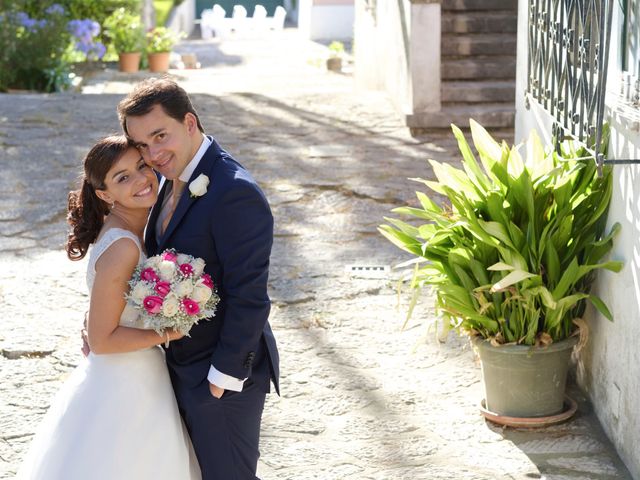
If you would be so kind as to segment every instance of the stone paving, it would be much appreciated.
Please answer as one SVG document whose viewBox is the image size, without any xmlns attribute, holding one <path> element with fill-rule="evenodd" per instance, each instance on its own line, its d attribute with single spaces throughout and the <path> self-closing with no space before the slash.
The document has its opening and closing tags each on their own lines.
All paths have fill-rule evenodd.
<svg viewBox="0 0 640 480">
<path fill-rule="evenodd" d="M 406 295 L 397 296 L 397 271 L 376 279 L 347 273 L 346 265 L 396 265 L 408 258 L 376 233 L 376 228 L 393 207 L 412 202 L 417 186 L 406 178 L 430 175 L 427 158 L 458 162 L 455 143 L 447 132 L 411 138 L 383 93 L 356 91 L 352 76 L 329 73 L 318 67 L 325 47 L 301 39 L 293 29 L 261 39 L 238 39 L 183 42 L 178 50 L 196 52 L 204 67 L 200 70 L 170 72 L 192 94 L 207 131 L 254 173 L 270 200 L 277 221 L 270 287 L 273 306 L 271 321 L 279 343 L 282 360 L 282 397 L 270 395 L 265 409 L 259 475 L 266 480 L 536 479 L 631 479 L 603 433 L 586 399 L 574 385 L 569 392 L 579 403 L 578 413 L 568 423 L 537 430 L 500 428 L 485 421 L 478 409 L 482 394 L 479 365 L 466 341 L 451 335 L 445 344 L 437 341 L 432 327 L 435 317 L 426 294 L 406 330 L 400 330 L 406 309 Z M 78 333 L 88 299 L 84 284 L 85 262 L 69 262 L 64 255 L 66 194 L 73 186 L 82 156 L 99 136 L 118 130 L 114 107 L 133 82 L 150 74 L 123 75 L 109 69 L 85 80 L 83 93 L 0 95 L 0 318 L 0 478 L 11 478 L 56 390 L 74 366 L 81 362 Z"/>
</svg>

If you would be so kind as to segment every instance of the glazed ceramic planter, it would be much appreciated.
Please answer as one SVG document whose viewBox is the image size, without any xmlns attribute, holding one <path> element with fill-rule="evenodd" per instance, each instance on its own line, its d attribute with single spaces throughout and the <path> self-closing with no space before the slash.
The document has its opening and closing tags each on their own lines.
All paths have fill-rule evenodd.
<svg viewBox="0 0 640 480">
<path fill-rule="evenodd" d="M 559 414 L 563 411 L 567 373 L 572 350 L 578 341 L 577 336 L 543 347 L 535 347 L 520 345 L 510 345 L 492 346 L 489 341 L 477 337 L 472 340 L 480 357 L 485 391 L 485 404 L 488 411 L 498 415 L 513 417 L 546 417 Z"/>
</svg>

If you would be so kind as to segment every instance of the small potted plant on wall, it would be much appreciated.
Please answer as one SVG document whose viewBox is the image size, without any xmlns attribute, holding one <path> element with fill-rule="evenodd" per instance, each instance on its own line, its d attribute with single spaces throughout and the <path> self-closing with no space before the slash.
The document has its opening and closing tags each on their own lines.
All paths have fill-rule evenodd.
<svg viewBox="0 0 640 480">
<path fill-rule="evenodd" d="M 568 410 L 565 400 L 565 385 L 570 355 L 579 340 L 586 341 L 588 325 L 581 319 L 588 300 L 606 317 L 613 318 L 605 304 L 590 291 L 597 269 L 606 269 L 616 272 L 622 268 L 621 262 L 604 260 L 620 227 L 616 224 L 606 233 L 606 218 L 612 191 L 611 170 L 607 169 L 599 176 L 593 159 L 584 148 L 578 149 L 570 142 L 563 142 L 560 153 L 545 150 L 534 132 L 521 149 L 498 143 L 476 122 L 471 121 L 471 133 L 480 158 L 479 164 L 462 132 L 453 126 L 463 159 L 462 169 L 431 161 L 436 181 L 415 179 L 425 184 L 434 194 L 417 193 L 420 207 L 401 207 L 393 211 L 414 218 L 412 224 L 391 217 L 379 230 L 391 242 L 415 256 L 413 306 L 422 286 L 433 286 L 437 307 L 445 319 L 445 326 L 469 335 L 480 356 L 485 393 L 482 410 L 486 417 L 503 424 L 536 426 L 550 423 Z"/>
<path fill-rule="evenodd" d="M 170 61 L 170 54 L 174 46 L 182 36 L 174 32 L 170 29 L 166 27 L 156 27 L 147 33 L 147 42 L 146 51 L 148 55 L 149 69 L 152 72 L 168 72 Z"/>
<path fill-rule="evenodd" d="M 344 43 L 337 41 L 333 41 L 328 45 L 329 52 L 329 56 L 326 61 L 327 69 L 333 71 L 340 72 L 342 69 L 342 60 L 345 52 Z"/>
<path fill-rule="evenodd" d="M 119 57 L 119 71 L 131 73 L 139 70 L 140 59 L 144 46 L 144 29 L 139 15 L 134 15 L 122 7 L 117 9 L 105 20 L 104 25 L 106 33 L 111 40 L 113 46 Z"/>
</svg>

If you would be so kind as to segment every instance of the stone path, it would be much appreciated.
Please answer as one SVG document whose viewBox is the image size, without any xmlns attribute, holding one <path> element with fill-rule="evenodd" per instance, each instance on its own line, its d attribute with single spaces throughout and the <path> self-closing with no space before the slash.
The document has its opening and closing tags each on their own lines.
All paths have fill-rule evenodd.
<svg viewBox="0 0 640 480">
<path fill-rule="evenodd" d="M 265 411 L 259 471 L 264 480 L 538 479 L 630 479 L 581 393 L 572 386 L 571 395 L 579 401 L 579 411 L 571 422 L 542 430 L 502 429 L 485 422 L 477 407 L 482 396 L 479 366 L 465 341 L 453 336 L 440 345 L 428 327 L 435 318 L 427 295 L 406 330 L 401 331 L 407 296 L 396 297 L 396 271 L 381 278 L 360 278 L 345 271 L 346 265 L 395 265 L 408 258 L 377 234 L 376 228 L 393 207 L 412 202 L 417 185 L 406 177 L 428 176 L 427 158 L 458 162 L 455 144 L 447 133 L 411 138 L 383 93 L 355 91 L 352 76 L 327 73 L 317 67 L 325 48 L 300 39 L 294 30 L 260 40 L 192 41 L 181 44 L 181 51 L 196 51 L 204 69 L 171 72 L 192 94 L 207 131 L 252 171 L 267 193 L 277 221 L 271 273 L 272 321 L 282 356 L 282 397 L 270 395 Z M 118 129 L 114 107 L 133 82 L 149 74 L 125 75 L 106 70 L 85 82 L 85 94 L 0 95 L 0 319 L 0 479 L 12 477 L 48 404 L 70 370 L 80 362 L 78 331 L 88 300 L 84 285 L 85 262 L 71 263 L 64 255 L 66 193 L 73 186 L 81 157 L 98 137 Z"/>
</svg>

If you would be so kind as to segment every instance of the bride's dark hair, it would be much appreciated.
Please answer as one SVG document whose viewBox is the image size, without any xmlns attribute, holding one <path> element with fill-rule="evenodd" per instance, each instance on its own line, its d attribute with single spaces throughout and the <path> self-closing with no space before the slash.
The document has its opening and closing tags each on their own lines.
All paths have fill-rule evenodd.
<svg viewBox="0 0 640 480">
<path fill-rule="evenodd" d="M 124 135 L 112 135 L 99 140 L 91 149 L 83 160 L 83 174 L 81 178 L 81 189 L 70 192 L 68 196 L 68 209 L 67 220 L 71 227 L 65 247 L 68 257 L 72 260 L 81 260 L 86 254 L 89 247 L 96 239 L 104 223 L 104 218 L 109 212 L 109 205 L 96 195 L 96 190 L 102 190 L 107 189 L 104 181 L 108 172 L 126 151 L 132 146 Z"/>
</svg>

